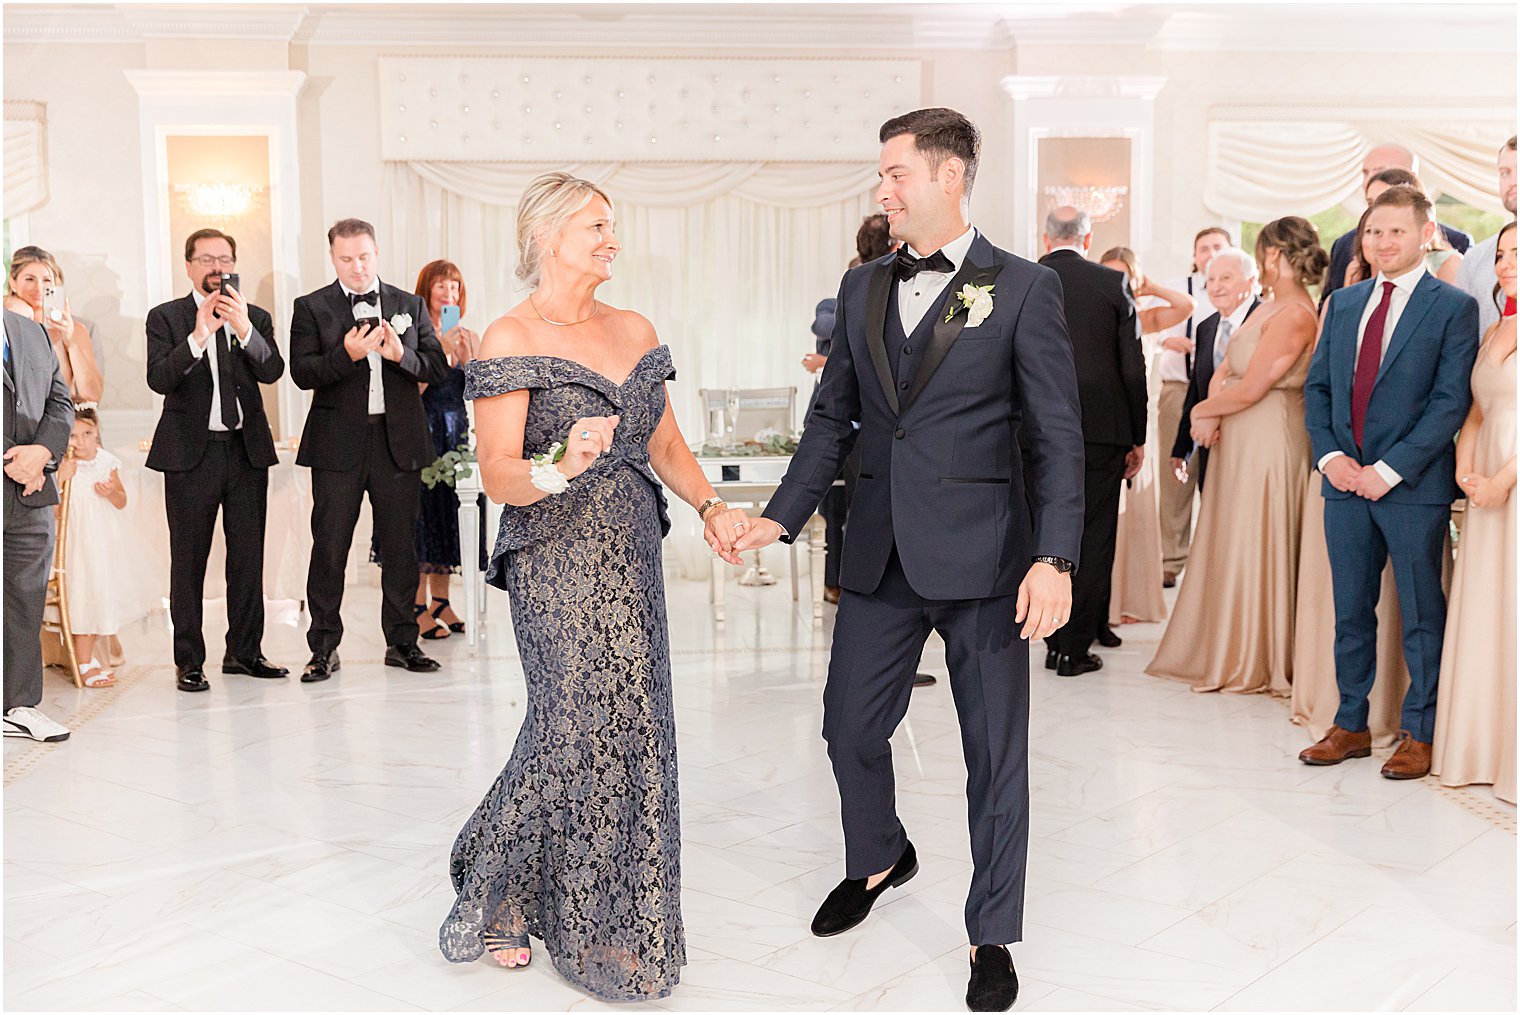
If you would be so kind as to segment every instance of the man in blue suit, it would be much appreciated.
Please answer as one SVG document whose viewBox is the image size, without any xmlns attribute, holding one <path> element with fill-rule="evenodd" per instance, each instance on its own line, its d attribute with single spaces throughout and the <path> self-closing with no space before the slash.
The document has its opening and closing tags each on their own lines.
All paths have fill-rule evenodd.
<svg viewBox="0 0 1520 1015">
<path fill-rule="evenodd" d="M 972 952 L 967 1002 L 972 1010 L 1001 1011 L 1014 1004 L 1018 983 L 1006 944 L 1021 940 L 1029 824 L 1028 768 L 1029 639 L 1047 637 L 1071 617 L 1071 571 L 1078 562 L 1084 514 L 1084 449 L 1077 381 L 1057 272 L 996 248 L 968 224 L 969 197 L 978 161 L 981 134 L 964 116 L 950 109 L 924 109 L 889 120 L 882 126 L 879 199 L 902 249 L 847 272 L 840 287 L 833 338 L 818 397 L 785 478 L 763 514 L 735 544 L 736 553 L 790 538 L 804 527 L 854 449 L 861 459 L 839 579 L 842 589 L 824 698 L 823 730 L 841 797 L 847 876 L 824 901 L 811 927 L 819 937 L 843 933 L 865 920 L 878 896 L 917 873 L 916 853 L 896 812 L 890 737 L 906 712 L 921 651 L 931 630 L 943 636 L 965 753 L 973 871 L 965 915 Z M 1033 484 L 1026 495 L 1017 432 L 1022 424 L 1031 451 Z"/>
<path fill-rule="evenodd" d="M 1429 773 L 1446 606 L 1441 577 L 1450 505 L 1458 496 L 1453 442 L 1471 403 L 1470 377 L 1478 345 L 1478 310 L 1473 298 L 1427 273 L 1422 250 L 1436 229 L 1428 199 L 1412 186 L 1395 186 L 1376 198 L 1365 225 L 1363 248 L 1378 271 L 1376 278 L 1339 291 L 1330 298 L 1305 389 L 1306 422 L 1320 471 L 1324 474 L 1325 520 L 1336 617 L 1335 662 L 1341 701 L 1335 723 L 1322 740 L 1299 755 L 1306 765 L 1330 765 L 1371 754 L 1367 699 L 1376 671 L 1376 609 L 1383 565 L 1391 557 L 1403 618 L 1403 644 L 1411 682 L 1403 704 L 1400 743 L 1381 771 L 1389 779 L 1418 779 Z"/>
</svg>

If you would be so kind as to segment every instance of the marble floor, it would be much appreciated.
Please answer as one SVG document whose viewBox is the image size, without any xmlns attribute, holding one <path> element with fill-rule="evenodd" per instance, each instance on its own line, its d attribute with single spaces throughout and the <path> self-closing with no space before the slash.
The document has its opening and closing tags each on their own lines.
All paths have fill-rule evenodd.
<svg viewBox="0 0 1520 1015">
<path fill-rule="evenodd" d="M 375 588 L 350 589 L 341 674 L 321 686 L 211 674 L 209 694 L 175 693 L 162 615 L 124 633 L 131 660 L 117 689 L 79 692 L 51 673 L 44 708 L 76 730 L 62 746 L 4 741 L 4 1002 L 7 1009 L 554 1010 L 609 1008 L 564 983 L 541 957 L 526 971 L 442 961 L 435 934 L 452 898 L 445 865 L 453 837 L 507 757 L 522 715 L 522 680 L 503 597 L 494 591 L 485 637 L 473 651 L 460 637 L 427 647 L 446 663 L 436 675 L 383 668 Z M 1068 680 L 1035 668 L 1031 745 L 1033 820 L 1026 941 L 1012 949 L 1022 978 L 1020 1010 L 1516 1009 L 1516 844 L 1514 811 L 1487 793 L 1381 780 L 1377 760 L 1311 770 L 1293 760 L 1307 739 L 1274 699 L 1207 695 L 1142 675 L 1160 625 L 1131 625 L 1102 672 Z M 709 621 L 705 584 L 675 580 L 670 589 L 684 825 L 684 910 L 690 963 L 674 995 L 652 1007 L 677 1010 L 961 1010 L 967 974 L 961 908 L 969 877 L 963 763 L 947 685 L 918 690 L 895 743 L 901 812 L 920 853 L 921 875 L 886 896 L 864 927 L 836 939 L 811 938 L 807 921 L 842 870 L 835 792 L 818 729 L 831 616 L 817 629 L 781 586 L 730 590 L 727 626 Z M 292 668 L 305 660 L 301 617 L 289 608 L 272 613 L 266 652 Z M 211 604 L 206 640 L 219 647 L 225 622 Z M 943 674 L 943 651 L 931 641 L 923 668 Z"/>
</svg>

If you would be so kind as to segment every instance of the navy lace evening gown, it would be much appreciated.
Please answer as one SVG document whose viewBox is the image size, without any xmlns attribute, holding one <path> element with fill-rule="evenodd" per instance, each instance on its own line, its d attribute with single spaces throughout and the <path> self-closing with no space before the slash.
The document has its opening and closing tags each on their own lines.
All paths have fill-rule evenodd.
<svg viewBox="0 0 1520 1015">
<path fill-rule="evenodd" d="M 524 456 L 545 452 L 583 416 L 621 415 L 613 447 L 564 492 L 526 507 L 505 507 L 487 581 L 507 591 L 527 688 L 526 714 L 510 759 L 456 839 L 449 866 L 457 898 L 440 931 L 440 949 L 451 962 L 471 961 L 483 955 L 483 934 L 529 934 L 543 940 L 555 968 L 569 980 L 604 1000 L 645 1000 L 666 997 L 677 983 L 686 956 L 680 908 L 680 824 L 667 621 L 660 544 L 669 527 L 663 491 L 649 464 L 648 444 L 666 406 L 664 382 L 675 375 L 667 346 L 651 349 L 620 385 L 572 360 L 540 356 L 495 358 L 468 363 L 466 397 L 476 398 L 529 389 Z"/>
</svg>

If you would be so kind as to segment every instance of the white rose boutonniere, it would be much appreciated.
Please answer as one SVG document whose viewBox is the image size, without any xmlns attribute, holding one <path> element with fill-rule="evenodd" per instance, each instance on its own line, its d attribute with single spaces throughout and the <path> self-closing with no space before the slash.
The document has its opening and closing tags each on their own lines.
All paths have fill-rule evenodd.
<svg viewBox="0 0 1520 1015">
<path fill-rule="evenodd" d="M 955 296 L 957 303 L 946 316 L 945 323 L 949 322 L 964 308 L 968 313 L 967 327 L 977 327 L 994 311 L 993 292 L 995 285 L 975 286 L 967 283 Z"/>
<path fill-rule="evenodd" d="M 389 322 L 393 331 L 399 336 L 412 326 L 412 319 L 410 315 L 405 313 L 393 315 Z"/>
</svg>

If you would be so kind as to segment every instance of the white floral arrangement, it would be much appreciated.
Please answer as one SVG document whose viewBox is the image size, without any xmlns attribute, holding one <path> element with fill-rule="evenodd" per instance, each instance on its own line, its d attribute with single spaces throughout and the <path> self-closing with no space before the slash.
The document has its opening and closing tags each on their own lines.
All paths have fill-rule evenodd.
<svg viewBox="0 0 1520 1015">
<path fill-rule="evenodd" d="M 401 313 L 393 316 L 389 322 L 392 329 L 398 336 L 402 334 L 412 326 L 412 319 L 410 315 L 406 313 Z"/>
<path fill-rule="evenodd" d="M 551 495 L 562 493 L 569 487 L 570 480 L 555 466 L 565 455 L 565 446 L 560 442 L 555 442 L 547 451 L 530 457 L 530 482 L 537 488 Z"/>
<path fill-rule="evenodd" d="M 963 309 L 968 312 L 967 327 L 977 327 L 990 316 L 994 309 L 993 292 L 995 285 L 975 286 L 968 283 L 955 296 L 958 304 L 952 307 L 944 320 L 947 324 Z"/>
</svg>

